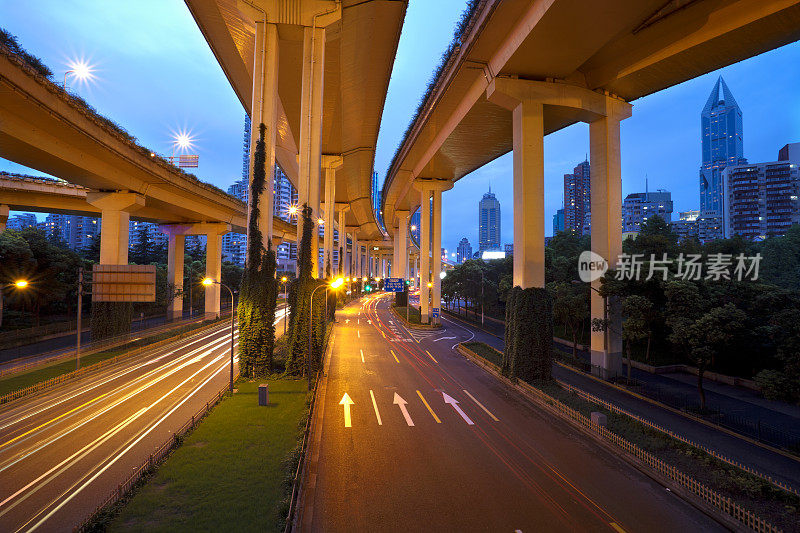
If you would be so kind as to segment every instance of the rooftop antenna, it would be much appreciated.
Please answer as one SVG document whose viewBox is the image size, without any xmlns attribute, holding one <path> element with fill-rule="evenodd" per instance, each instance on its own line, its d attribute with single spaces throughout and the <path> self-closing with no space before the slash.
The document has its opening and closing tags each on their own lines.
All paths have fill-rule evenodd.
<svg viewBox="0 0 800 533">
<path fill-rule="evenodd" d="M 648 177 L 646 173 L 646 180 L 645 178 L 646 183 L 645 196 L 645 200 L 648 201 L 649 201 L 649 192 L 648 181 Z"/>
</svg>

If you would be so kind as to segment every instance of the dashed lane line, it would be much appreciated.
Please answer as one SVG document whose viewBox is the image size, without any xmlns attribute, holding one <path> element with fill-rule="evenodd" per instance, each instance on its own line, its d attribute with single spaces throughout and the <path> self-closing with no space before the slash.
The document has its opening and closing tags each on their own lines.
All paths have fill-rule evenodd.
<svg viewBox="0 0 800 533">
<path fill-rule="evenodd" d="M 441 420 L 439 418 L 430 406 L 422 394 L 418 389 L 416 392 L 436 422 L 437 423 L 441 423 Z"/>
<path fill-rule="evenodd" d="M 382 422 L 378 407 L 376 401 L 374 393 L 372 389 L 370 389 L 370 394 L 375 413 L 378 425 L 382 425 Z"/>
<path fill-rule="evenodd" d="M 497 422 L 500 420 L 494 415 L 480 402 L 470 393 L 467 390 L 463 389 L 463 392 L 471 399 L 484 411 L 495 421 Z"/>
</svg>

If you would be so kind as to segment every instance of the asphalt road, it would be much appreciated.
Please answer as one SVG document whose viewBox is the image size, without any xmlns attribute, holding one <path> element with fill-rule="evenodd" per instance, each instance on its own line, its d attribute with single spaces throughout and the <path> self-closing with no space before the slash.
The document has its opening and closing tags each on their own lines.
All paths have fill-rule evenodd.
<svg viewBox="0 0 800 533">
<path fill-rule="evenodd" d="M 407 331 L 388 311 L 389 298 L 380 296 L 361 299 L 338 312 L 328 364 L 319 441 L 312 440 L 312 461 L 308 486 L 301 515 L 301 530 L 322 531 L 618 531 L 721 531 L 720 525 L 564 422 L 528 403 L 454 350 L 457 343 L 472 338 L 472 332 L 449 321 L 441 331 Z"/>
<path fill-rule="evenodd" d="M 229 378 L 230 328 L 223 325 L 215 329 L 129 359 L 70 384 L 10 405 L 0 411 L 0 531 L 67 531 L 78 525 L 140 464 L 224 387 Z M 282 325 L 278 322 L 277 333 L 282 334 Z"/>
</svg>

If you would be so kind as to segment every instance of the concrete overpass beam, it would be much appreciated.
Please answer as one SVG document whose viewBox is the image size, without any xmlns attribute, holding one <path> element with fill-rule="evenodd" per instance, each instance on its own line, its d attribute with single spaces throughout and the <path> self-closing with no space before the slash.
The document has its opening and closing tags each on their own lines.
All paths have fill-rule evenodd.
<svg viewBox="0 0 800 533">
<path fill-rule="evenodd" d="M 257 19 L 255 23 L 256 30 L 254 48 L 254 65 L 251 116 L 251 141 L 249 183 L 252 184 L 256 147 L 260 137 L 260 125 L 264 123 L 265 162 L 264 166 L 265 174 L 264 188 L 259 198 L 257 225 L 262 237 L 262 243 L 265 249 L 273 234 L 274 175 L 277 139 L 276 135 L 279 112 L 278 87 L 278 73 L 279 57 L 277 25 Z M 250 216 L 254 208 L 252 195 L 248 195 L 248 240 L 250 231 Z"/>
<path fill-rule="evenodd" d="M 9 217 L 10 209 L 8 205 L 0 205 L 0 233 L 6 230 L 7 222 Z"/>
<path fill-rule="evenodd" d="M 322 116 L 325 53 L 325 28 L 304 27 L 304 31 L 300 128 L 299 164 L 300 174 L 298 189 L 299 205 L 309 205 L 312 211 L 312 221 L 319 217 L 321 152 Z M 319 244 L 318 233 L 316 229 L 312 233 L 311 242 L 312 274 L 316 279 L 319 275 Z M 302 217 L 298 217 L 298 235 L 302 235 L 303 229 Z"/>
<path fill-rule="evenodd" d="M 107 264 L 128 265 L 129 231 L 130 213 L 134 212 L 145 205 L 145 197 L 137 193 L 123 192 L 89 192 L 87 196 L 87 202 L 101 210 L 101 241 L 100 264 Z"/>
</svg>

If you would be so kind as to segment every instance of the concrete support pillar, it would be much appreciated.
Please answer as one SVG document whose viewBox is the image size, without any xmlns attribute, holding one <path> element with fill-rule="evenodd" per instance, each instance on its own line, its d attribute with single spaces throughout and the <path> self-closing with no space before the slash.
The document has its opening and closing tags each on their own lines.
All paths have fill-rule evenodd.
<svg viewBox="0 0 800 533">
<path fill-rule="evenodd" d="M 325 28 L 304 27 L 301 106 L 300 113 L 299 177 L 298 190 L 299 205 L 309 205 L 312 211 L 312 221 L 320 217 L 320 185 L 322 112 L 325 56 Z M 311 240 L 312 275 L 316 278 L 319 274 L 319 242 L 318 233 L 315 228 Z M 302 235 L 302 217 L 298 217 L 298 235 Z"/>
<path fill-rule="evenodd" d="M 433 285 L 432 304 L 432 308 L 438 309 L 441 313 L 441 265 L 442 261 L 441 256 L 441 223 L 442 193 L 442 189 L 434 189 L 433 194 L 432 227 L 433 231 L 432 257 L 433 261 L 431 278 Z M 440 322 L 440 318 L 433 318 L 436 323 Z"/>
<path fill-rule="evenodd" d="M 392 265 L 392 277 L 407 278 L 408 252 L 407 248 L 408 232 L 408 225 L 409 211 L 396 211 L 397 223 L 395 230 L 394 254 Z"/>
<path fill-rule="evenodd" d="M 357 227 L 353 227 L 351 230 L 352 241 L 351 244 L 351 262 L 352 266 L 351 270 L 351 277 L 356 278 L 361 278 L 360 267 L 360 246 L 358 242 L 357 233 Z"/>
<path fill-rule="evenodd" d="M 590 186 L 592 219 L 591 224 L 591 241 L 592 251 L 601 256 L 608 262 L 610 268 L 614 268 L 622 251 L 621 218 L 620 117 L 613 115 L 597 119 L 590 124 L 591 181 Z M 622 318 L 620 304 L 614 299 L 609 300 L 606 313 L 606 301 L 594 289 L 590 293 L 591 319 L 609 319 L 609 327 L 604 331 L 591 331 L 591 362 L 595 373 L 607 379 L 620 374 L 622 370 L 622 339 L 619 333 L 622 329 Z M 592 288 L 599 290 L 601 286 L 600 280 L 592 281 Z"/>
<path fill-rule="evenodd" d="M 8 205 L 0 205 L 0 233 L 6 230 L 7 222 L 9 217 L 10 209 Z"/>
<path fill-rule="evenodd" d="M 347 260 L 348 255 L 347 246 L 347 230 L 345 224 L 345 212 L 349 209 L 349 205 L 345 204 L 336 204 L 336 209 L 338 212 L 338 249 L 340 253 L 338 258 L 337 269 L 339 276 L 349 276 L 349 263 Z"/>
<path fill-rule="evenodd" d="M 513 263 L 513 285 L 524 288 L 545 286 L 544 225 L 544 150 L 543 107 L 541 103 L 523 100 L 513 111 L 513 213 L 514 217 L 513 234 L 514 246 Z"/>
<path fill-rule="evenodd" d="M 105 193 L 89 192 L 87 196 L 87 202 L 101 210 L 101 241 L 100 264 L 128 265 L 129 231 L 130 213 L 136 211 L 145 204 L 144 196 L 135 193 L 125 192 L 113 192 Z"/>
<path fill-rule="evenodd" d="M 420 225 L 420 302 L 421 323 L 429 323 L 429 290 L 428 283 L 430 279 L 430 198 L 431 190 L 425 185 L 420 188 L 421 193 L 420 208 L 421 212 Z"/>
<path fill-rule="evenodd" d="M 254 46 L 254 68 L 252 98 L 250 164 L 249 183 L 252 183 L 256 146 L 260 136 L 260 125 L 265 124 L 265 181 L 263 191 L 258 200 L 259 218 L 258 227 L 261 232 L 263 246 L 267 249 L 268 241 L 273 235 L 273 212 L 275 153 L 278 110 L 278 71 L 279 59 L 277 25 L 263 20 L 256 20 L 255 24 L 256 30 Z M 254 206 L 252 195 L 248 195 L 248 222 Z"/>
<path fill-rule="evenodd" d="M 327 271 L 328 264 L 330 265 L 332 276 L 336 272 L 334 260 L 334 234 L 335 212 L 336 208 L 335 201 L 336 170 L 342 166 L 342 160 L 341 156 L 327 155 L 322 155 L 322 167 L 325 173 L 325 199 L 323 249 L 323 262 L 321 268 L 324 275 Z"/>
<path fill-rule="evenodd" d="M 173 293 L 168 305 L 167 316 L 168 320 L 174 320 L 182 318 L 183 310 L 183 294 L 185 243 L 185 235 L 170 232 L 168 235 L 168 277 L 167 282 L 171 286 Z"/>
</svg>

